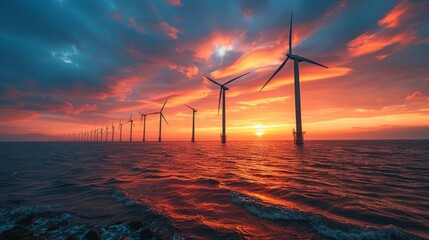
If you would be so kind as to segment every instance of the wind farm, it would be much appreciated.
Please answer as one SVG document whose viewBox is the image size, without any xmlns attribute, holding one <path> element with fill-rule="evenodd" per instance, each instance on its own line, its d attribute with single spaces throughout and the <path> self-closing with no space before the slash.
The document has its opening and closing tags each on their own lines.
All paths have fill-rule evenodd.
<svg viewBox="0 0 429 240">
<path fill-rule="evenodd" d="M 303 0 L 227 1 L 191 1 L 175 0 L 153 1 L 60 1 L 4 1 L 0 2 L 0 178 L 0 239 L 56 239 L 79 240 L 128 239 L 154 240 L 225 239 L 412 240 L 429 239 L 429 174 L 428 152 L 429 146 L 428 16 L 429 3 L 425 1 L 317 1 Z"/>
</svg>

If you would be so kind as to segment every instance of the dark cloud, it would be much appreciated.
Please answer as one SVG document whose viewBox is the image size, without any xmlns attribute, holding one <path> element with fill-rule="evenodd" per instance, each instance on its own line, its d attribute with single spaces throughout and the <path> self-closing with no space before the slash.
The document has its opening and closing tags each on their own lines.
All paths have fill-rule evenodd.
<svg viewBox="0 0 429 240">
<path fill-rule="evenodd" d="M 294 49 L 299 54 L 332 66 L 352 69 L 346 78 L 335 77 L 303 84 L 329 90 L 325 100 L 312 99 L 322 106 L 331 107 L 333 103 L 343 106 L 363 107 L 380 109 L 387 105 L 401 104 L 405 97 L 416 90 L 428 97 L 428 40 L 429 35 L 427 5 L 416 1 L 405 2 L 420 7 L 411 9 L 396 28 L 388 29 L 378 22 L 403 1 L 396 0 L 364 1 L 299 1 L 243 1 L 164 1 L 146 0 L 142 1 L 98 0 L 57 0 L 35 1 L 0 1 L 0 107 L 5 110 L 15 109 L 14 113 L 21 111 L 32 118 L 46 113 L 70 116 L 76 114 L 98 115 L 145 106 L 169 96 L 176 97 L 190 89 L 204 96 L 206 91 L 202 73 L 210 74 L 219 69 L 227 69 L 235 64 L 247 71 L 254 71 L 247 81 L 237 82 L 237 86 L 250 84 L 245 90 L 252 90 L 273 71 L 255 71 L 260 67 L 275 66 L 287 50 L 287 41 L 291 11 L 294 11 L 294 34 L 299 40 Z M 350 42 L 365 34 L 374 34 L 382 42 L 408 30 L 415 37 L 410 40 L 399 40 L 368 53 L 353 55 L 350 51 Z M 285 79 L 291 76 L 290 63 L 277 77 Z M 266 58 L 263 66 L 252 64 L 262 58 Z M 368 93 L 375 96 L 372 100 L 364 96 Z M 348 97 L 359 93 L 363 96 Z M 195 94 L 196 100 L 202 96 Z"/>
</svg>

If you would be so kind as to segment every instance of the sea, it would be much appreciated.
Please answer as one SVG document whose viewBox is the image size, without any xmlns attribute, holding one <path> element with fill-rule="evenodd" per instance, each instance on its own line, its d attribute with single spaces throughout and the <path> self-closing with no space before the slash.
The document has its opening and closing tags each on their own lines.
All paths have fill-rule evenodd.
<svg viewBox="0 0 429 240">
<path fill-rule="evenodd" d="M 149 239 L 372 239 L 429 239 L 429 141 L 407 140 L 381 141 L 306 141 L 304 146 L 297 146 L 287 141 L 253 142 L 230 142 L 223 144 L 216 142 L 39 142 L 0 142 L 0 233 L 10 230 L 23 219 L 33 219 L 24 226 L 33 236 L 42 239 L 84 239 L 89 230 L 96 231 L 102 239 L 142 239 L 142 231 L 150 231 L 145 236 Z"/>
</svg>

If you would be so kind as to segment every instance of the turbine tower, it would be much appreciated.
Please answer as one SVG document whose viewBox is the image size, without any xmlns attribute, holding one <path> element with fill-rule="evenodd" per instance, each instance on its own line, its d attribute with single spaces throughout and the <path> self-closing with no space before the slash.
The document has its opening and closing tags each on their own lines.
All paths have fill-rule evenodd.
<svg viewBox="0 0 429 240">
<path fill-rule="evenodd" d="M 113 123 L 113 120 L 112 122 L 112 127 L 111 125 L 112 133 L 112 143 L 114 140 L 114 131 L 115 127 Z"/>
<path fill-rule="evenodd" d="M 164 120 L 167 124 L 168 125 L 169 125 L 167 121 L 162 112 L 166 104 L 168 99 L 166 99 L 160 111 L 158 112 L 152 113 L 150 114 L 155 114 L 159 113 L 159 133 L 158 142 L 161 142 L 162 138 L 161 140 L 162 126 L 162 119 L 164 119 Z"/>
<path fill-rule="evenodd" d="M 108 129 L 109 129 L 107 125 L 105 126 L 106 130 L 105 140 L 107 143 L 108 139 Z"/>
<path fill-rule="evenodd" d="M 104 141 L 103 140 L 103 127 L 101 127 L 100 130 L 100 142 Z"/>
<path fill-rule="evenodd" d="M 295 102 L 296 126 L 296 131 L 293 131 L 294 137 L 294 143 L 298 145 L 303 145 L 303 133 L 302 129 L 301 110 L 300 90 L 299 73 L 299 62 L 305 62 L 326 68 L 328 67 L 304 57 L 292 54 L 292 24 L 293 12 L 291 12 L 290 26 L 289 41 L 289 50 L 286 58 L 283 62 L 274 73 L 263 86 L 260 90 L 261 91 L 274 77 L 285 65 L 288 60 L 290 59 L 294 60 L 294 80 Z"/>
<path fill-rule="evenodd" d="M 219 100 L 218 107 L 218 113 L 219 115 L 219 111 L 221 102 L 222 99 L 222 126 L 221 143 L 226 143 L 226 95 L 226 90 L 228 90 L 230 89 L 225 86 L 228 84 L 250 73 L 248 72 L 246 73 L 241 75 L 230 80 L 223 84 L 221 84 L 215 81 L 207 76 L 203 74 L 203 76 L 213 83 L 219 86 L 220 86 Z"/>
<path fill-rule="evenodd" d="M 143 132 L 142 141 L 145 142 L 146 138 L 145 138 L 146 122 L 146 117 L 149 115 L 153 114 L 157 114 L 159 112 L 149 113 L 143 113 L 139 112 L 140 116 L 141 114 L 140 121 L 141 125 L 143 125 Z"/>
<path fill-rule="evenodd" d="M 122 126 L 124 125 L 121 121 L 120 119 L 119 123 L 120 135 L 119 140 L 121 143 L 122 139 Z"/>
<path fill-rule="evenodd" d="M 133 122 L 134 120 L 132 118 L 132 112 L 131 112 L 129 121 L 125 122 L 128 123 L 130 123 L 130 142 L 132 142 L 132 127 L 135 126 Z"/>
<path fill-rule="evenodd" d="M 187 105 L 184 106 L 186 106 L 192 110 L 193 112 L 192 127 L 192 133 L 191 142 L 195 142 L 195 114 L 197 111 L 197 109 L 195 109 Z"/>
</svg>

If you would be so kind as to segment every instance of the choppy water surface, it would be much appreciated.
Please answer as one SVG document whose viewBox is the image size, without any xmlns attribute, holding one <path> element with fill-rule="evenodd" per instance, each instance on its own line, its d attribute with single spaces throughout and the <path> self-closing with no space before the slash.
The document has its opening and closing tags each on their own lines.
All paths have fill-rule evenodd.
<svg viewBox="0 0 429 240">
<path fill-rule="evenodd" d="M 131 220 L 142 220 L 145 228 L 150 228 L 158 239 L 410 239 L 429 238 L 429 141 L 307 141 L 305 147 L 298 147 L 289 142 L 229 142 L 226 146 L 216 142 L 188 143 L 184 142 L 144 143 L 0 143 L 0 232 L 11 228 L 16 221 L 28 215 L 35 215 L 38 219 L 29 227 L 36 233 L 54 239 L 65 238 L 73 233 L 81 237 L 90 229 L 97 229 L 106 240 L 127 236 L 131 239 L 139 239 L 139 233 L 123 222 Z"/>
</svg>

